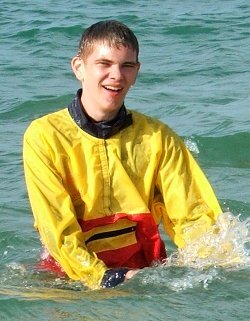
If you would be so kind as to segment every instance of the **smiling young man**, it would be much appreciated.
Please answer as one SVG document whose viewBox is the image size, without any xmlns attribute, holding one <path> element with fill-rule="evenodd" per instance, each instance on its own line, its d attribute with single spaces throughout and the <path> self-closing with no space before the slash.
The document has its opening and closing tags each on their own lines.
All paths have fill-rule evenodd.
<svg viewBox="0 0 250 321">
<path fill-rule="evenodd" d="M 167 126 L 161 122 L 126 108 L 124 102 L 130 87 L 135 83 L 140 66 L 138 59 L 139 47 L 136 37 L 130 29 L 119 21 L 100 21 L 86 29 L 81 38 L 78 53 L 72 60 L 72 69 L 82 87 L 67 108 L 45 116 L 32 122 L 24 135 L 24 162 L 25 176 L 36 227 L 48 252 L 41 264 L 45 267 L 65 273 L 74 280 L 80 280 L 90 288 L 107 287 L 114 286 L 133 276 L 140 269 L 156 262 L 162 262 L 166 257 L 165 247 L 158 230 L 158 226 L 161 221 L 167 233 L 177 246 L 183 247 L 208 229 L 215 221 L 221 209 L 209 183 L 199 167 L 177 135 Z"/>
<path fill-rule="evenodd" d="M 80 50 L 78 55 L 72 59 L 72 68 L 77 78 L 82 83 L 83 92 L 81 96 L 81 101 L 85 111 L 93 121 L 107 121 L 115 118 L 124 101 L 126 95 L 130 87 L 135 83 L 140 65 L 138 61 L 138 52 L 130 45 L 120 45 L 107 42 L 107 40 L 100 40 L 92 44 L 83 44 L 86 46 Z M 110 38 L 110 42 L 116 40 Z M 86 52 L 87 53 L 81 53 L 81 51 Z"/>
</svg>

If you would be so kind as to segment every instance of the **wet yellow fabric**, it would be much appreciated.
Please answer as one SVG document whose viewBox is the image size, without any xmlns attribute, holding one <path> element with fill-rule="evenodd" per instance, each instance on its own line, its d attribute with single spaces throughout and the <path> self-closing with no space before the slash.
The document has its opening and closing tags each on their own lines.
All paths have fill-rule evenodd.
<svg viewBox="0 0 250 321">
<path fill-rule="evenodd" d="M 221 210 L 213 191 L 205 176 L 183 143 L 172 130 L 160 122 L 136 112 L 132 111 L 133 124 L 110 138 L 105 140 L 93 137 L 81 130 L 71 118 L 66 108 L 62 110 L 33 121 L 24 135 L 24 148 L 23 152 L 25 175 L 29 196 L 35 220 L 35 226 L 41 235 L 44 244 L 54 258 L 58 261 L 70 278 L 83 281 L 86 285 L 92 288 L 98 287 L 107 268 L 103 262 L 97 258 L 96 254 L 87 248 L 83 242 L 86 238 L 77 220 L 89 220 L 99 218 L 117 213 L 125 213 L 133 215 L 152 212 L 154 218 L 157 223 L 163 222 L 165 230 L 177 246 L 181 247 L 207 229 L 216 219 Z"/>
</svg>

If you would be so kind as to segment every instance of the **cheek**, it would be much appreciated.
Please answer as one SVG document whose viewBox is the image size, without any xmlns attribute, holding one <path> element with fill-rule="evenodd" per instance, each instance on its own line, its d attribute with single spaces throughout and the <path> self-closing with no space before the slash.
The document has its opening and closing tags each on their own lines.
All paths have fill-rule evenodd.
<svg viewBox="0 0 250 321">
<path fill-rule="evenodd" d="M 85 86 L 90 87 L 90 88 L 95 85 L 98 81 L 99 77 L 97 73 L 93 70 L 91 71 L 93 72 L 89 71 L 86 73 L 85 74 L 84 80 Z"/>
<path fill-rule="evenodd" d="M 130 75 L 132 74 L 129 75 L 127 79 L 128 79 L 128 82 L 130 86 L 134 85 L 135 81 L 136 83 L 137 73 L 133 73 L 135 74 Z"/>
<path fill-rule="evenodd" d="M 97 84 L 103 80 L 107 77 L 106 73 L 99 69 L 97 69 L 93 68 L 89 73 L 88 75 L 89 75 L 88 77 L 90 81 L 95 82 Z"/>
</svg>

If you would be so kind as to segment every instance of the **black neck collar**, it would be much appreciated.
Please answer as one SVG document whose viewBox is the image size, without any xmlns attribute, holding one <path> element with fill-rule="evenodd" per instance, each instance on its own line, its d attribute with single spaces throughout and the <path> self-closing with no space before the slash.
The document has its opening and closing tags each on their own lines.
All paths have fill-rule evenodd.
<svg viewBox="0 0 250 321">
<path fill-rule="evenodd" d="M 84 110 L 84 108 L 81 102 L 82 89 L 79 89 L 76 95 L 71 103 L 69 104 L 68 109 L 71 116 L 78 126 L 83 130 L 95 137 L 104 139 L 109 138 L 117 133 L 121 130 L 131 125 L 132 123 L 132 114 L 128 113 L 123 103 L 117 115 L 114 119 L 108 121 L 94 122 L 91 119 Z"/>
</svg>

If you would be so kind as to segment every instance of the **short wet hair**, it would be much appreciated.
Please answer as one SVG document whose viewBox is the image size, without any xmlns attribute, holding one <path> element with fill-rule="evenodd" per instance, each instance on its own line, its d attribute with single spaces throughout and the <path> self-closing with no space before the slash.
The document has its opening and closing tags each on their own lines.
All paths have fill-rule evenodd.
<svg viewBox="0 0 250 321">
<path fill-rule="evenodd" d="M 138 63 L 139 50 L 139 46 L 138 41 L 135 35 L 129 27 L 122 23 L 118 21 L 114 20 L 106 20 L 104 21 L 100 21 L 92 25 L 84 31 L 81 37 L 79 44 L 78 52 L 78 56 L 85 58 L 92 52 L 96 43 L 107 43 L 111 47 L 117 47 L 122 46 L 132 48 L 136 53 Z"/>
</svg>

